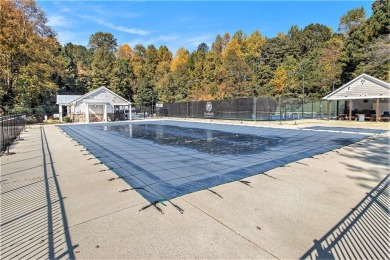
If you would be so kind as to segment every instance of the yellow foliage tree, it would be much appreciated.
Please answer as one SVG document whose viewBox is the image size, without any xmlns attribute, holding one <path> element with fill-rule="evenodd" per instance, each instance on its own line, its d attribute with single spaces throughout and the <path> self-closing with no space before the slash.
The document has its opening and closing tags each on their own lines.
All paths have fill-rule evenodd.
<svg viewBox="0 0 390 260">
<path fill-rule="evenodd" d="M 319 62 L 322 74 L 327 75 L 327 79 L 331 81 L 335 82 L 342 72 L 342 68 L 340 63 L 338 62 L 342 53 L 344 45 L 342 39 L 337 37 L 333 37 L 328 42 L 327 40 L 325 48 L 321 49 L 319 57 Z"/>
<path fill-rule="evenodd" d="M 237 39 L 232 39 L 227 45 L 225 49 L 223 51 L 222 56 L 225 60 L 230 51 L 232 51 L 236 53 L 238 57 L 243 57 L 243 53 L 241 51 L 240 45 Z"/>
<path fill-rule="evenodd" d="M 123 59 L 129 62 L 130 63 L 133 55 L 133 51 L 131 47 L 127 44 L 124 44 L 120 46 L 117 52 L 117 55 L 118 59 Z"/>
<path fill-rule="evenodd" d="M 285 69 L 282 67 L 280 65 L 274 73 L 273 79 L 270 82 L 271 87 L 272 85 L 272 93 L 276 95 L 280 95 L 284 93 L 287 79 L 287 73 Z"/>
<path fill-rule="evenodd" d="M 182 47 L 178 49 L 171 63 L 171 71 L 176 72 L 179 67 L 184 66 L 185 66 L 188 60 L 189 56 L 188 51 Z"/>
<path fill-rule="evenodd" d="M 246 40 L 246 44 L 248 55 L 255 57 L 258 57 L 260 54 L 260 50 L 263 45 L 266 41 L 266 40 L 261 34 L 258 30 L 255 30 Z"/>
<path fill-rule="evenodd" d="M 29 108 L 38 106 L 47 103 L 51 96 L 57 91 L 57 87 L 53 81 L 53 75 L 60 73 L 60 61 L 57 55 L 60 46 L 55 37 L 55 33 L 51 28 L 46 25 L 47 21 L 45 14 L 37 5 L 34 0 L 1 0 L 0 4 L 0 102 L 10 108 L 17 107 Z"/>
</svg>

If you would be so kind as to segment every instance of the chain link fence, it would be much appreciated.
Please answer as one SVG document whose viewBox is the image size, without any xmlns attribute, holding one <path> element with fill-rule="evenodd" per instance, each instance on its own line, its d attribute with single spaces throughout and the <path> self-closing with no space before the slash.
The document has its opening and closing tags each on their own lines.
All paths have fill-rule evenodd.
<svg viewBox="0 0 390 260">
<path fill-rule="evenodd" d="M 26 116 L 24 115 L 6 115 L 8 116 L 4 116 L 0 117 L 0 132 L 1 130 L 0 137 L 0 153 L 2 153 L 6 151 L 12 143 L 20 134 L 23 130 L 26 124 Z"/>
</svg>

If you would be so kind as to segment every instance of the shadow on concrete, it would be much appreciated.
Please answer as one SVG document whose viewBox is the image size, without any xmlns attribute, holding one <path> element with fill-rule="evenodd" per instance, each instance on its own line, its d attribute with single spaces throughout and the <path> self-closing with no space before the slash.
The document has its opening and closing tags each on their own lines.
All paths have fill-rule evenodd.
<svg viewBox="0 0 390 260">
<path fill-rule="evenodd" d="M 32 172 L 28 172 L 24 178 L 15 179 L 11 182 L 2 183 L 1 206 L 1 258 L 6 259 L 11 259 L 15 258 L 20 259 L 28 258 L 39 259 L 57 259 L 62 258 L 75 259 L 74 250 L 77 246 L 72 244 L 68 228 L 68 224 L 61 191 L 54 166 L 50 150 L 46 137 L 44 128 L 40 127 L 41 153 L 38 157 L 42 157 L 42 167 Z"/>
<path fill-rule="evenodd" d="M 343 155 L 348 158 L 342 163 L 345 165 L 352 171 L 357 172 L 368 172 L 371 177 L 361 177 L 354 175 L 348 177 L 358 182 L 359 186 L 366 188 L 372 189 L 374 185 L 371 184 L 380 182 L 384 177 L 383 170 L 378 167 L 386 167 L 387 169 L 390 167 L 390 163 L 389 159 L 390 155 L 389 148 L 389 138 L 386 136 L 381 136 L 376 138 L 378 141 L 373 142 L 371 137 L 370 137 L 360 143 L 354 144 L 358 146 L 364 147 L 364 152 L 361 152 L 360 149 L 352 149 L 352 147 L 347 149 L 350 149 L 348 155 Z M 350 164 L 351 159 L 357 159 L 363 162 L 369 163 L 375 165 L 367 171 L 367 168 L 354 164 Z"/>
<path fill-rule="evenodd" d="M 389 185 L 390 175 L 387 175 L 361 202 L 333 228 L 319 240 L 314 240 L 314 246 L 307 251 L 300 259 L 388 259 L 390 255 L 389 240 L 388 235 L 390 231 L 389 220 L 389 209 L 390 205 L 389 196 Z"/>
</svg>

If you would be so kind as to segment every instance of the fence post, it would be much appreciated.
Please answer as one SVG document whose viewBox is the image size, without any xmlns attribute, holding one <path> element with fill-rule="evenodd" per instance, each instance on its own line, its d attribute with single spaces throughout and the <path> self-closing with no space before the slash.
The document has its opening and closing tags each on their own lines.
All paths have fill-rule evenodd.
<svg viewBox="0 0 390 260">
<path fill-rule="evenodd" d="M 311 108 L 312 112 L 311 110 L 312 118 L 313 120 L 314 118 L 314 101 L 313 100 L 311 101 L 312 105 L 312 110 Z"/>
<path fill-rule="evenodd" d="M 280 119 L 280 126 L 282 123 L 281 124 L 282 118 L 282 113 L 281 115 L 282 110 L 281 105 L 281 96 L 279 96 L 279 111 L 280 109 L 279 113 L 280 111 L 280 117 L 279 115 Z"/>
<path fill-rule="evenodd" d="M 15 133 L 15 128 L 14 124 L 15 126 L 14 117 L 13 115 L 11 121 L 12 122 L 11 125 L 11 139 L 14 139 Z"/>
<path fill-rule="evenodd" d="M 0 153 L 2 152 L 5 146 L 4 133 L 3 125 L 3 121 L 4 117 L 2 116 L 0 120 L 1 122 L 1 146 Z"/>
<path fill-rule="evenodd" d="M 14 115 L 13 120 L 14 132 L 13 139 L 15 140 L 17 135 L 17 131 L 16 127 L 17 121 L 16 123 L 16 118 Z"/>
<path fill-rule="evenodd" d="M 257 121 L 257 97 L 253 97 L 253 109 L 252 116 L 252 120 Z"/>
</svg>

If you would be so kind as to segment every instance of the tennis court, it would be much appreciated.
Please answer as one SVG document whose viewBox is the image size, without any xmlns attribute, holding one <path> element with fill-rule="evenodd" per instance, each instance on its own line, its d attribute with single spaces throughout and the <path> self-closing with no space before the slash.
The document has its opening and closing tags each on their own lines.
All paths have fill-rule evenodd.
<svg viewBox="0 0 390 260">
<path fill-rule="evenodd" d="M 151 203 L 165 201 L 197 191 L 211 188 L 215 186 L 249 177 L 293 162 L 345 146 L 364 139 L 368 135 L 329 131 L 312 131 L 259 127 L 187 122 L 163 121 L 140 121 L 117 123 L 70 125 L 58 126 L 66 133 L 78 142 L 122 179 Z"/>
</svg>

